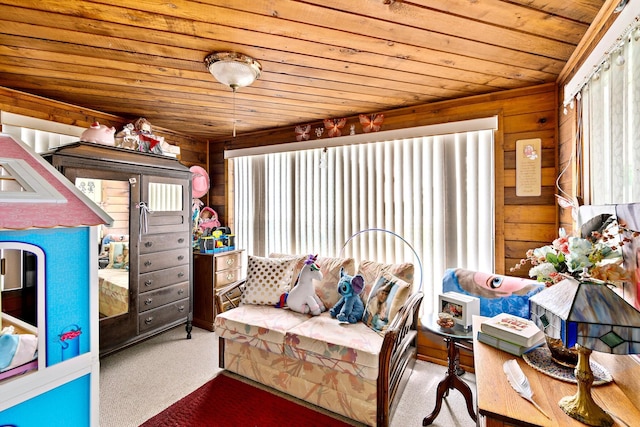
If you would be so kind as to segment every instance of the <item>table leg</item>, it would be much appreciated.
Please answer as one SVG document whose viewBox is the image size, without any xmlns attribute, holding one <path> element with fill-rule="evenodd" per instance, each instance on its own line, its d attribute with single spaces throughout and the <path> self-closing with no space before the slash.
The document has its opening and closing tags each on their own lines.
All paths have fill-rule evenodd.
<svg viewBox="0 0 640 427">
<path fill-rule="evenodd" d="M 455 344 L 455 340 L 447 336 L 445 340 L 447 344 L 448 354 L 448 367 L 446 376 L 437 386 L 436 405 L 431 414 L 424 418 L 422 425 L 425 426 L 429 425 L 435 420 L 441 409 L 443 399 L 448 395 L 448 391 L 455 388 L 461 392 L 465 399 L 468 412 L 473 420 L 477 422 L 477 417 L 473 406 L 471 389 L 465 382 L 460 379 L 458 373 L 459 369 L 459 352 Z"/>
</svg>

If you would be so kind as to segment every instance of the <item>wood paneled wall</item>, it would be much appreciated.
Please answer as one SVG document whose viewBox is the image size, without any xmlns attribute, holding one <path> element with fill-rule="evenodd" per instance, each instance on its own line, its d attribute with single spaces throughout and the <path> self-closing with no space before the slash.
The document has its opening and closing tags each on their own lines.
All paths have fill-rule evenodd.
<svg viewBox="0 0 640 427">
<path fill-rule="evenodd" d="M 0 86 L 0 110 L 45 120 L 87 128 L 95 121 L 108 126 L 114 126 L 119 132 L 125 124 L 134 122 L 137 118 L 126 118 L 117 116 L 35 96 L 26 93 L 5 88 Z M 164 137 L 168 143 L 179 146 L 181 150 L 179 161 L 189 167 L 197 164 L 208 170 L 207 155 L 207 143 L 203 140 L 198 140 L 186 135 L 180 134 L 171 130 L 157 127 L 151 123 L 154 134 Z M 205 197 L 203 201 L 208 202 Z"/>
<path fill-rule="evenodd" d="M 557 130 L 557 104 L 556 87 L 553 83 L 535 87 L 467 98 L 384 112 L 385 116 L 383 130 L 388 130 L 498 115 L 500 127 L 496 133 L 496 179 L 495 198 L 496 220 L 495 231 L 496 273 L 505 273 L 523 257 L 527 249 L 550 242 L 557 235 L 557 219 L 555 203 L 556 152 Z M 228 182 L 233 172 L 225 167 L 222 150 L 275 144 L 295 141 L 295 131 L 287 128 L 236 136 L 236 138 L 210 142 L 209 157 L 215 188 L 212 188 L 214 205 L 225 206 L 227 200 L 232 198 L 228 192 L 232 190 Z M 516 197 L 515 148 L 517 139 L 542 138 L 542 194 L 538 197 Z M 349 117 L 346 128 L 357 121 L 357 117 Z M 232 225 L 231 219 L 218 211 L 225 221 Z M 526 276 L 526 270 L 514 274 Z M 311 127 L 323 126 L 320 122 Z"/>
</svg>

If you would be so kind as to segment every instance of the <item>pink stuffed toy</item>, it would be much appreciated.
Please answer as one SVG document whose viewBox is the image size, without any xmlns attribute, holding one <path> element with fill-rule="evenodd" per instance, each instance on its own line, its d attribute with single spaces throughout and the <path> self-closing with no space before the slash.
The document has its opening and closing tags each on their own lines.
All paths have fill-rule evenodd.
<svg viewBox="0 0 640 427">
<path fill-rule="evenodd" d="M 218 219 L 218 214 L 212 208 L 208 207 L 204 207 L 200 214 L 200 220 L 199 227 L 204 233 L 208 229 L 212 229 L 218 227 L 221 225 Z"/>
</svg>

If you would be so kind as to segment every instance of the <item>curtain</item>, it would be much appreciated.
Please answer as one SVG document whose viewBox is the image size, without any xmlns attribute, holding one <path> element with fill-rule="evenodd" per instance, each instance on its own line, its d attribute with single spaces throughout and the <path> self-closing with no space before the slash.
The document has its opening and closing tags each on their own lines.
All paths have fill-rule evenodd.
<svg viewBox="0 0 640 427">
<path fill-rule="evenodd" d="M 579 102 L 581 110 L 584 159 L 585 203 L 598 205 L 636 202 L 640 200 L 640 30 L 636 27 L 611 54 L 591 77 L 580 93 Z"/>
<path fill-rule="evenodd" d="M 458 267 L 488 271 L 494 271 L 494 169 L 493 130 L 485 130 L 445 135 L 392 140 L 381 142 L 234 158 L 235 181 L 236 243 L 251 255 L 265 256 L 271 253 L 312 253 L 324 256 L 351 256 L 358 260 L 381 260 L 387 263 L 412 262 L 416 265 L 416 287 L 422 281 L 429 312 L 435 309 L 445 269 Z M 369 229 L 382 229 L 390 232 L 359 232 Z M 421 281 L 418 264 L 422 267 Z"/>
</svg>

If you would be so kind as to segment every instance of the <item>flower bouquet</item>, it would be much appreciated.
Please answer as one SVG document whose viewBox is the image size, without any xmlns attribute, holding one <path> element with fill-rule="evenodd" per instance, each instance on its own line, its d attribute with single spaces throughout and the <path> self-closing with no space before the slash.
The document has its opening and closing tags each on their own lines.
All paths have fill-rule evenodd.
<svg viewBox="0 0 640 427">
<path fill-rule="evenodd" d="M 550 286 L 564 279 L 567 275 L 579 280 L 593 279 L 608 283 L 615 284 L 630 280 L 630 273 L 622 267 L 623 260 L 621 247 L 629 240 L 621 235 L 626 228 L 611 216 L 596 231 L 592 231 L 590 238 L 567 236 L 564 229 L 560 229 L 558 238 L 553 241 L 550 245 L 528 250 L 525 258 L 509 270 L 512 272 L 521 268 L 527 263 L 532 264 L 528 275 Z"/>
</svg>

